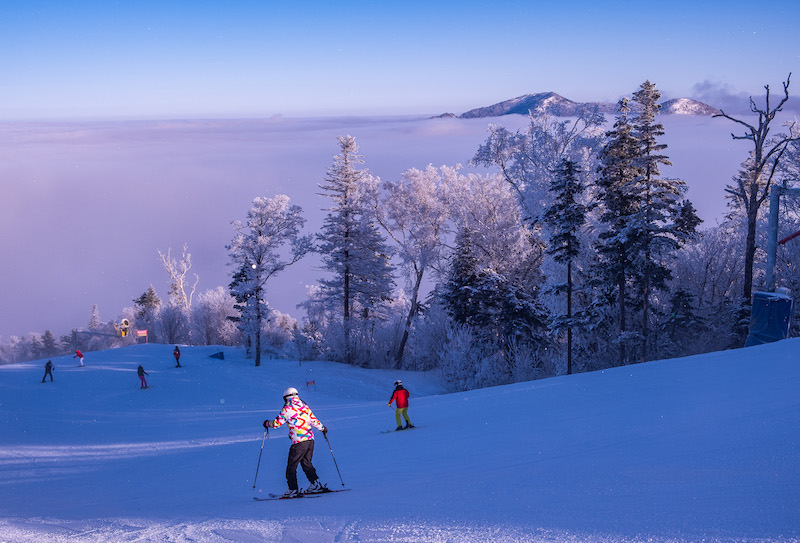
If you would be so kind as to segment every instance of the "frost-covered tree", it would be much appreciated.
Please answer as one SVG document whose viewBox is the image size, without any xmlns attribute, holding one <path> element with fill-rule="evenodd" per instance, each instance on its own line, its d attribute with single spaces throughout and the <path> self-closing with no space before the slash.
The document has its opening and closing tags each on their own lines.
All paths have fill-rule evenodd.
<svg viewBox="0 0 800 543">
<path fill-rule="evenodd" d="M 199 276 L 194 273 L 194 280 L 190 285 L 187 278 L 192 266 L 191 255 L 188 251 L 188 245 L 184 244 L 180 260 L 173 259 L 170 247 L 165 254 L 157 250 L 159 257 L 164 268 L 167 272 L 170 278 L 170 286 L 169 291 L 170 303 L 182 307 L 187 315 L 191 314 L 192 301 L 195 290 L 199 281 Z"/>
<path fill-rule="evenodd" d="M 759 212 L 763 203 L 768 197 L 770 189 L 780 168 L 782 159 L 789 145 L 800 140 L 800 131 L 796 130 L 795 123 L 791 124 L 787 132 L 776 135 L 770 135 L 771 125 L 789 99 L 790 73 L 783 85 L 783 95 L 775 106 L 771 104 L 771 94 L 769 85 L 765 85 L 766 94 L 763 107 L 758 105 L 750 96 L 750 111 L 759 118 L 757 124 L 735 118 L 722 111 L 713 117 L 723 117 L 743 127 L 746 132 L 742 135 L 730 134 L 734 140 L 747 140 L 752 142 L 753 146 L 748 162 L 734 179 L 734 183 L 726 189 L 734 201 L 745 213 L 747 227 L 743 290 L 743 297 L 746 303 L 750 302 L 753 286 L 754 265 L 757 248 L 757 238 L 756 234 Z"/>
<path fill-rule="evenodd" d="M 98 306 L 95 303 L 92 308 L 90 319 L 88 325 L 88 330 L 96 330 L 100 328 L 102 324 L 99 314 Z"/>
<path fill-rule="evenodd" d="M 222 286 L 200 293 L 192 307 L 192 317 L 191 321 L 193 332 L 192 338 L 195 343 L 203 345 L 235 345 L 238 333 L 236 326 L 230 317 L 235 317 L 237 313 L 234 307 L 235 300 Z"/>
<path fill-rule="evenodd" d="M 394 287 L 393 268 L 390 262 L 391 251 L 379 230 L 370 203 L 375 201 L 378 182 L 367 170 L 358 168 L 363 162 L 354 137 L 341 135 L 338 139 L 341 154 L 334 156 L 333 165 L 329 167 L 324 183 L 320 184 L 321 195 L 331 199 L 332 203 L 324 220 L 321 233 L 317 235 L 319 243 L 318 250 L 322 256 L 323 266 L 331 277 L 319 280 L 322 287 L 320 298 L 331 312 L 341 320 L 344 345 L 344 361 L 351 364 L 354 359 L 351 344 L 350 332 L 354 329 L 352 319 L 366 320 L 380 315 L 381 306 L 389 300 Z"/>
<path fill-rule="evenodd" d="M 163 306 L 159 313 L 158 326 L 158 336 L 161 342 L 172 344 L 185 343 L 189 340 L 188 318 L 183 307 L 172 303 Z"/>
<path fill-rule="evenodd" d="M 579 177 L 579 170 L 576 162 L 563 158 L 549 187 L 554 199 L 545 211 L 544 220 L 552 228 L 547 251 L 556 261 L 566 265 L 566 282 L 555 286 L 557 292 L 564 292 L 566 296 L 566 315 L 556 319 L 557 328 L 565 327 L 567 331 L 567 373 L 572 374 L 572 336 L 574 324 L 573 319 L 573 265 L 581 251 L 580 231 L 586 221 L 587 207 L 579 202 L 585 188 Z"/>
<path fill-rule="evenodd" d="M 542 319 L 538 298 L 542 282 L 540 268 L 544 249 L 535 232 L 525 226 L 519 205 L 511 189 L 501 176 L 469 174 L 460 177 L 451 197 L 452 215 L 458 234 L 455 252 L 452 258 L 447 284 L 438 288 L 447 300 L 445 304 L 456 322 L 464 322 L 476 328 L 476 332 L 505 349 L 511 341 L 538 342 L 542 340 Z M 457 301 L 462 295 L 468 298 Z"/>
<path fill-rule="evenodd" d="M 226 246 L 235 275 L 230 287 L 232 294 L 244 300 L 240 329 L 252 346 L 256 366 L 260 366 L 262 323 L 269 313 L 265 297 L 265 285 L 272 277 L 298 261 L 312 249 L 311 237 L 300 233 L 305 223 L 300 206 L 290 204 L 289 196 L 279 195 L 272 198 L 257 197 L 253 201 L 252 208 L 248 211 L 246 222 L 234 221 L 233 225 L 236 235 L 230 244 Z"/>
<path fill-rule="evenodd" d="M 449 193 L 458 182 L 458 168 L 443 166 L 439 169 L 430 165 L 423 170 L 411 169 L 403 173 L 399 182 L 383 182 L 383 195 L 375 204 L 376 217 L 397 246 L 397 255 L 400 259 L 402 269 L 406 274 L 406 281 L 409 294 L 409 308 L 406 316 L 402 335 L 395 356 L 396 367 L 401 367 L 405 347 L 415 318 L 419 312 L 420 296 L 423 280 L 431 268 L 437 267 L 445 247 L 445 242 L 450 232 L 450 221 Z"/>
<path fill-rule="evenodd" d="M 502 176 L 518 196 L 526 221 L 538 221 L 549 200 L 548 188 L 562 159 L 573 160 L 583 171 L 595 171 L 597 164 L 597 155 L 602 144 L 605 119 L 596 106 L 582 108 L 575 119 L 557 119 L 548 114 L 532 111 L 529 115 L 530 122 L 526 130 L 513 133 L 501 126 L 489 125 L 490 134 L 485 143 L 481 145 L 473 158 L 471 163 L 499 168 Z"/>
</svg>

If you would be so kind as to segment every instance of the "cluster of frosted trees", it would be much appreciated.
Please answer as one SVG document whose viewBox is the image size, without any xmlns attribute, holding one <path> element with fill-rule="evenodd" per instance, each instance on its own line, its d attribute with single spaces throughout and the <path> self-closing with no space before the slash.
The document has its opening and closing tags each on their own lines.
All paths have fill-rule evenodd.
<svg viewBox="0 0 800 543">
<path fill-rule="evenodd" d="M 467 167 L 445 166 L 408 170 L 397 179 L 382 181 L 369 171 L 353 136 L 339 137 L 339 151 L 319 188 L 328 205 L 320 232 L 304 233 L 303 210 L 283 195 L 256 198 L 243 221 L 233 222 L 234 237 L 227 247 L 232 269 L 231 284 L 193 296 L 197 282 L 190 279 L 191 259 L 185 246 L 179 261 L 158 252 L 172 282 L 167 302 L 162 302 L 151 286 L 123 315 L 157 342 L 243 345 L 259 366 L 263 354 L 334 360 L 367 367 L 437 370 L 453 390 L 498 384 L 741 346 L 748 325 L 749 289 L 763 281 L 763 251 L 764 213 L 748 195 L 763 198 L 772 183 L 790 186 L 800 164 L 796 128 L 770 139 L 751 138 L 755 147 L 728 188 L 730 213 L 722 223 L 701 229 L 683 181 L 662 176 L 659 168 L 670 163 L 662 125 L 658 121 L 660 92 L 648 81 L 620 103 L 612 127 L 598 111 L 587 109 L 574 119 L 559 119 L 532 111 L 527 129 L 514 132 L 494 125 Z M 269 308 L 270 280 L 314 251 L 321 256 L 323 271 L 301 306 L 306 314 L 300 322 Z M 800 292 L 799 244 L 786 244 L 778 255 L 780 284 Z M 785 200 L 781 225 L 783 235 L 800 229 L 796 206 Z M 784 103 L 770 109 L 769 98 L 760 123 L 769 122 Z"/>
</svg>

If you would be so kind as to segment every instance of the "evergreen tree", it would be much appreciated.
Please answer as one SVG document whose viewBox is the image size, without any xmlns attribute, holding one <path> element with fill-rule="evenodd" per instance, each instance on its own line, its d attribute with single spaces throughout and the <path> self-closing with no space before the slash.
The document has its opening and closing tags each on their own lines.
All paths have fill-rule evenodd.
<svg viewBox="0 0 800 543">
<path fill-rule="evenodd" d="M 136 309 L 135 316 L 135 327 L 139 330 L 147 330 L 150 341 L 154 342 L 158 341 L 156 326 L 161 308 L 162 301 L 151 284 L 146 291 L 139 297 L 133 300 Z"/>
<path fill-rule="evenodd" d="M 488 343 L 495 344 L 507 349 L 513 341 L 528 344 L 542 340 L 539 330 L 543 327 L 543 315 L 533 296 L 514 280 L 492 268 L 481 266 L 472 243 L 472 235 L 469 229 L 463 229 L 458 234 L 457 247 L 452 259 L 449 275 L 441 290 L 441 297 L 448 312 L 455 322 L 468 325 Z"/>
<path fill-rule="evenodd" d="M 665 292 L 671 275 L 669 264 L 676 252 L 694 233 L 700 221 L 690 202 L 681 199 L 687 188 L 682 180 L 660 178 L 659 166 L 671 164 L 662 151 L 667 147 L 656 139 L 664 133 L 664 126 L 655 121 L 659 106 L 660 94 L 648 80 L 634 93 L 637 115 L 630 117 L 631 109 L 626 99 L 620 102 L 620 112 L 614 128 L 608 135 L 610 139 L 601 155 L 602 159 L 599 196 L 604 208 L 599 219 L 607 225 L 607 230 L 600 234 L 600 245 L 598 249 L 607 279 L 615 277 L 619 327 L 620 363 L 628 362 L 627 345 L 639 344 L 639 361 L 648 360 L 650 353 L 651 321 L 655 313 L 652 302 L 658 291 Z M 638 312 L 639 326 L 634 330 L 628 331 L 627 307 Z"/>
<path fill-rule="evenodd" d="M 390 249 L 377 227 L 369 202 L 376 201 L 377 181 L 367 170 L 357 168 L 363 162 L 354 138 L 350 136 L 338 137 L 341 154 L 334 156 L 334 164 L 328 169 L 325 182 L 319 186 L 324 191 L 321 195 L 330 198 L 333 203 L 323 222 L 322 232 L 318 235 L 319 247 L 325 269 L 331 274 L 331 278 L 319 280 L 322 287 L 321 298 L 328 308 L 342 319 L 345 345 L 344 357 L 346 363 L 353 363 L 350 336 L 352 325 L 351 320 L 357 316 L 364 320 L 378 316 L 382 305 L 390 298 L 394 287 L 393 268 L 390 263 Z"/>
<path fill-rule="evenodd" d="M 477 297 L 477 288 L 479 269 L 479 263 L 472 244 L 472 234 L 468 228 L 461 228 L 458 234 L 456 242 L 456 248 L 451 259 L 448 278 L 443 286 L 441 296 L 447 311 L 455 322 L 462 324 L 470 324 L 471 318 L 480 311 L 480 303 Z"/>
<path fill-rule="evenodd" d="M 639 152 L 635 161 L 641 171 L 636 183 L 636 192 L 641 200 L 639 210 L 632 223 L 637 231 L 637 240 L 635 266 L 638 308 L 640 313 L 641 361 L 648 359 L 648 345 L 650 333 L 651 301 L 657 291 L 667 291 L 667 282 L 671 276 L 668 260 L 675 252 L 695 231 L 700 222 L 690 202 L 680 200 L 687 190 L 683 180 L 660 178 L 660 165 L 672 165 L 663 152 L 668 146 L 657 139 L 665 134 L 664 125 L 655 121 L 659 112 L 661 95 L 652 83 L 646 80 L 632 97 L 638 105 L 637 114 L 633 122 L 633 137 L 638 140 Z"/>
<path fill-rule="evenodd" d="M 631 283 L 632 270 L 634 262 L 634 247 L 638 233 L 634 227 L 633 218 L 641 209 L 641 201 L 638 197 L 635 184 L 642 171 L 637 161 L 639 147 L 629 120 L 630 108 L 628 98 L 623 98 L 618 105 L 618 113 L 613 129 L 607 133 L 608 140 L 600 155 L 601 165 L 598 171 L 598 198 L 602 206 L 599 218 L 606 228 L 599 234 L 596 248 L 599 264 L 597 270 L 606 298 L 617 303 L 618 361 L 620 365 L 627 363 L 627 345 L 629 341 L 627 308 L 631 305 L 628 288 Z"/>
<path fill-rule="evenodd" d="M 573 263 L 580 253 L 581 245 L 578 233 L 585 223 L 587 210 L 578 200 L 585 187 L 578 177 L 579 171 L 574 160 L 562 160 L 550 185 L 550 191 L 553 196 L 553 202 L 547 209 L 543 218 L 552 228 L 549 247 L 547 252 L 553 255 L 556 261 L 566 264 L 566 284 L 557 286 L 557 291 L 566 292 L 566 319 L 556 319 L 560 325 L 567 327 L 567 373 L 572 374 L 572 349 L 573 315 L 572 299 L 573 291 Z"/>
<path fill-rule="evenodd" d="M 44 357 L 42 343 L 36 335 L 32 335 L 29 342 L 29 350 L 31 359 L 36 359 L 41 358 L 43 355 Z"/>
<path fill-rule="evenodd" d="M 98 306 L 95 303 L 92 307 L 92 311 L 90 319 L 88 325 L 88 330 L 95 330 L 99 329 L 102 323 L 99 314 Z"/>
<path fill-rule="evenodd" d="M 57 354 L 58 350 L 56 342 L 56 338 L 50 330 L 46 330 L 42 337 L 42 353 L 44 357 L 53 356 Z"/>
<path fill-rule="evenodd" d="M 661 358 L 665 358 L 700 353 L 702 349 L 701 342 L 708 332 L 708 327 L 704 318 L 697 312 L 695 296 L 684 288 L 678 288 L 671 296 L 667 313 L 661 322 L 660 329 L 662 336 L 662 349 Z"/>
</svg>

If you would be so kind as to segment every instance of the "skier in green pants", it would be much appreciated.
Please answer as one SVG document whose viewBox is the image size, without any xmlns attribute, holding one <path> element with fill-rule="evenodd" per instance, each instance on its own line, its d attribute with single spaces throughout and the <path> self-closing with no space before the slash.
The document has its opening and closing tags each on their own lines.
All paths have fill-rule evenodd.
<svg viewBox="0 0 800 543">
<path fill-rule="evenodd" d="M 410 395 L 409 391 L 404 388 L 400 379 L 395 382 L 395 389 L 391 398 L 388 404 L 391 408 L 392 403 L 396 401 L 396 409 L 395 414 L 397 426 L 396 431 L 410 428 L 414 428 L 407 413 L 408 405 L 408 399 Z M 402 425 L 402 419 L 405 419 L 405 426 Z"/>
</svg>

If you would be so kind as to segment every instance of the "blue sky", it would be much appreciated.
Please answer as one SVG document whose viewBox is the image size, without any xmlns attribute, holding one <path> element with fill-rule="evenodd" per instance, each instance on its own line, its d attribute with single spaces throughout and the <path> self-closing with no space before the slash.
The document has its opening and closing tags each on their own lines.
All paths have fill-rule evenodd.
<svg viewBox="0 0 800 543">
<path fill-rule="evenodd" d="M 793 0 L 702 2 L 547 2 L 500 0 L 485 2 L 386 1 L 382 2 L 168 1 L 80 1 L 70 2 L 9 0 L 0 5 L 0 74 L 0 120 L 37 119 L 225 117 L 440 113 L 446 111 L 461 112 L 528 93 L 554 91 L 577 101 L 615 100 L 634 91 L 645 78 L 655 82 L 666 98 L 688 96 L 723 105 L 729 94 L 739 98 L 760 93 L 766 83 L 775 89 L 800 65 L 800 50 L 796 46 L 796 24 L 800 17 L 800 3 Z"/>
<path fill-rule="evenodd" d="M 95 303 L 103 320 L 112 320 L 152 283 L 165 299 L 168 281 L 155 251 L 189 246 L 204 291 L 230 282 L 225 245 L 233 236 L 229 221 L 243 219 L 253 197 L 285 193 L 307 211 L 309 232 L 318 227 L 324 205 L 315 190 L 337 150 L 336 137 L 348 133 L 357 138 L 368 168 L 382 179 L 395 179 L 408 168 L 467 162 L 486 137 L 486 120 L 424 122 L 421 115 L 466 111 L 529 93 L 553 91 L 575 101 L 614 101 L 633 92 L 648 78 L 666 98 L 693 97 L 735 114 L 747 109 L 749 95 L 759 95 L 767 83 L 778 94 L 789 72 L 795 72 L 787 114 L 799 114 L 800 73 L 795 25 L 800 21 L 800 1 L 692 3 L 495 1 L 313 2 L 168 0 L 80 1 L 0 0 L 0 235 L 0 255 L 9 263 L 0 277 L 0 338 L 50 329 L 58 335 L 87 323 Z M 686 119 L 670 124 L 670 153 L 676 176 L 686 179 L 695 205 L 711 224 L 724 205 L 724 188 L 748 152 L 746 144 L 729 138 L 735 127 L 725 119 Z M 312 263 L 305 263 L 279 282 L 267 296 L 273 307 L 300 318 L 296 305 L 320 274 Z M 155 122 L 105 122 L 141 118 Z"/>
</svg>

